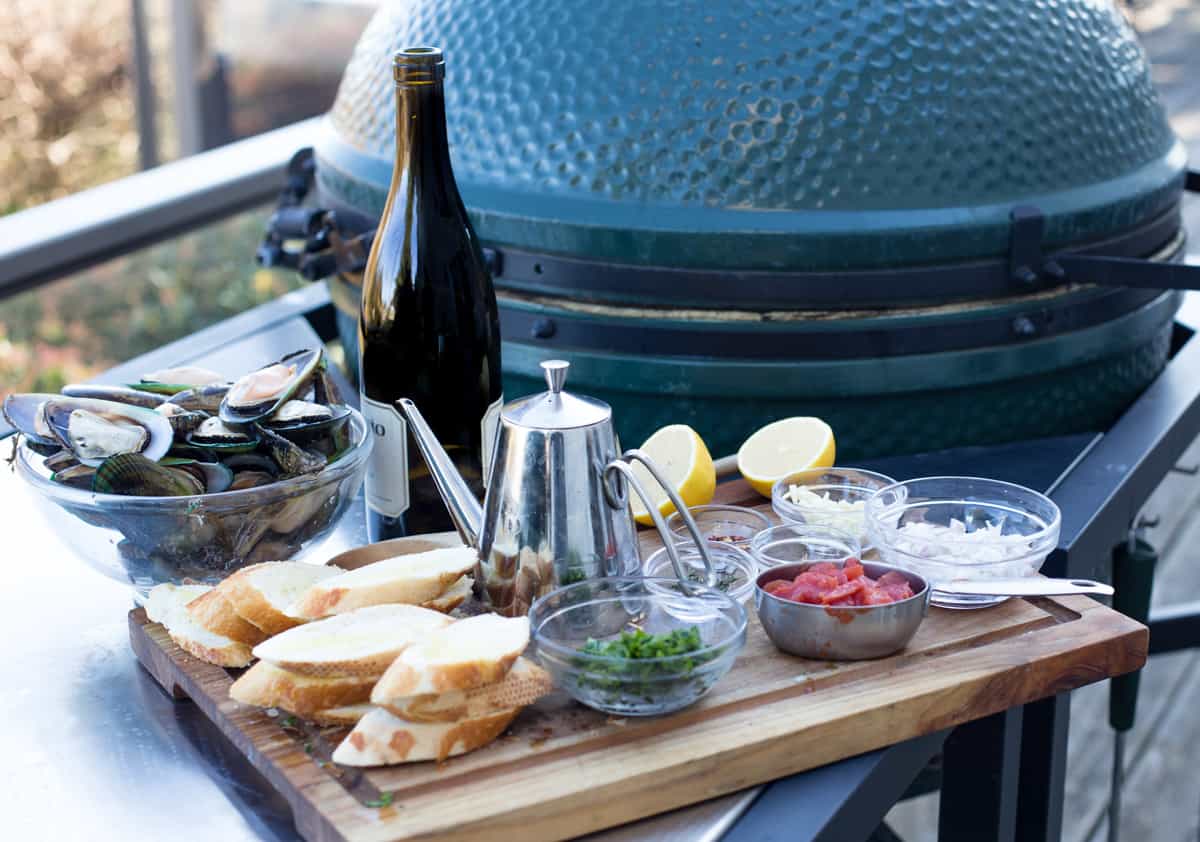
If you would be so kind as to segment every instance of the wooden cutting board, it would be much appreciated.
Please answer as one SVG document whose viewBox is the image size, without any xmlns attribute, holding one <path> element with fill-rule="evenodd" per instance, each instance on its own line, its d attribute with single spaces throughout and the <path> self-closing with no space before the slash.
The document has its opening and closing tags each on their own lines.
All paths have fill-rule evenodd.
<svg viewBox="0 0 1200 842">
<path fill-rule="evenodd" d="M 1016 600 L 977 612 L 933 609 L 907 650 L 878 661 L 837 663 L 808 661 L 777 652 L 751 614 L 746 647 L 731 672 L 699 703 L 675 715 L 645 719 L 608 717 L 556 694 L 523 711 L 505 736 L 477 752 L 447 761 L 365 770 L 336 767 L 328 758 L 348 729 L 322 729 L 230 701 L 227 690 L 238 673 L 203 663 L 183 652 L 139 609 L 129 613 L 131 644 L 140 661 L 170 694 L 192 699 L 291 804 L 297 829 L 307 840 L 505 839 L 561 839 L 617 825 L 913 738 L 1141 667 L 1147 657 L 1147 628 L 1083 596 Z M 741 481 L 721 486 L 720 498 L 762 504 Z"/>
</svg>

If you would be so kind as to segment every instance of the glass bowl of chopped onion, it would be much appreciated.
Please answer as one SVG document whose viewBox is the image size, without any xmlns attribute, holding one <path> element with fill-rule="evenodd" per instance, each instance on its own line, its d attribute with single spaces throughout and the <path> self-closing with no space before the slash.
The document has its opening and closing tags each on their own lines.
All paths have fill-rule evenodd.
<svg viewBox="0 0 1200 842">
<path fill-rule="evenodd" d="M 882 474 L 858 468 L 842 467 L 807 469 L 790 475 L 775 483 L 772 489 L 772 507 L 778 516 L 785 522 L 831 527 L 849 533 L 857 539 L 865 551 L 871 547 L 865 524 L 864 508 L 867 500 L 877 491 L 895 484 L 897 480 Z"/>
<path fill-rule="evenodd" d="M 1037 574 L 1049 553 L 1057 546 L 1062 516 L 1057 504 L 1041 493 L 1016 484 L 976 477 L 928 477 L 897 483 L 877 492 L 866 503 L 866 520 L 869 537 L 886 562 L 911 570 L 925 577 L 933 587 L 931 604 L 952 608 L 974 608 L 997 604 L 1009 597 L 976 595 L 952 595 L 937 588 L 940 582 L 1030 577 Z"/>
</svg>

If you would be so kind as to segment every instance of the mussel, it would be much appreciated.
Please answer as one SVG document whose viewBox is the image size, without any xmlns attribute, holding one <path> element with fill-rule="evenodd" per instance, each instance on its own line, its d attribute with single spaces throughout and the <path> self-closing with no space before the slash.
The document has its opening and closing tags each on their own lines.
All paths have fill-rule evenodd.
<svg viewBox="0 0 1200 842">
<path fill-rule="evenodd" d="M 308 349 L 288 354 L 277 362 L 246 375 L 234 382 L 220 404 L 219 415 L 229 425 L 247 425 L 269 417 L 277 412 L 286 402 L 299 395 L 310 385 L 313 377 L 323 359 L 323 351 Z"/>
<path fill-rule="evenodd" d="M 144 374 L 138 383 L 129 384 L 131 388 L 160 394 L 173 395 L 179 392 L 218 383 L 224 380 L 222 375 L 205 368 L 193 366 L 179 366 Z"/>
<path fill-rule="evenodd" d="M 192 411 L 185 409 L 177 404 L 169 403 L 163 403 L 154 410 L 167 419 L 177 437 L 186 435 L 194 430 L 209 417 L 208 413 L 201 411 Z"/>
<path fill-rule="evenodd" d="M 250 433 L 229 427 L 219 417 L 211 417 L 206 419 L 187 435 L 186 440 L 191 446 L 206 450 L 227 454 L 248 452 L 254 450 L 258 443 L 257 437 Z"/>
<path fill-rule="evenodd" d="M 98 384 L 69 384 L 61 389 L 61 394 L 70 397 L 102 399 L 152 409 L 157 407 L 167 399 L 163 395 L 129 387 Z"/>
<path fill-rule="evenodd" d="M 203 494 L 205 490 L 202 481 L 188 471 L 164 466 L 137 453 L 124 453 L 105 459 L 95 470 L 91 486 L 92 490 L 99 493 L 145 496 L 185 496 Z"/>
<path fill-rule="evenodd" d="M 259 423 L 271 430 L 296 443 L 303 445 L 323 437 L 332 438 L 337 430 L 348 422 L 350 415 L 349 409 L 344 406 L 327 406 L 317 403 L 294 399 L 286 402 L 271 416 Z"/>
<path fill-rule="evenodd" d="M 262 442 L 274 461 L 278 464 L 283 478 L 318 472 L 326 466 L 327 460 L 324 455 L 308 451 L 286 438 L 260 425 L 256 425 L 256 429 Z"/>
<path fill-rule="evenodd" d="M 2 407 L 3 415 L 10 425 L 25 436 L 28 441 L 45 446 L 60 446 L 60 443 L 46 421 L 43 410 L 48 401 L 61 399 L 61 395 L 40 393 L 9 394 L 4 400 Z"/>
<path fill-rule="evenodd" d="M 201 411 L 207 414 L 216 414 L 224 398 L 228 392 L 232 384 L 228 383 L 218 383 L 189 389 L 176 393 L 166 400 L 169 405 L 176 405 L 186 410 L 195 411 Z"/>
<path fill-rule="evenodd" d="M 54 437 L 83 464 L 95 467 L 111 456 L 126 453 L 141 453 L 149 460 L 156 460 L 165 455 L 171 446 L 174 434 L 168 421 L 152 410 L 98 399 L 59 397 L 45 402 L 41 412 Z"/>
</svg>

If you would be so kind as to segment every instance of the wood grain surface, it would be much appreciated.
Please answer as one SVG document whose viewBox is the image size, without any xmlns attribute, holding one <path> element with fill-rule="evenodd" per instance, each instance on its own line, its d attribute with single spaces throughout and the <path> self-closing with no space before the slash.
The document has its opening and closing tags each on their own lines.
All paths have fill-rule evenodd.
<svg viewBox="0 0 1200 842">
<path fill-rule="evenodd" d="M 238 673 L 205 664 L 184 653 L 139 609 L 129 615 L 131 643 L 140 660 L 169 693 L 190 697 L 291 803 L 298 831 L 308 840 L 496 839 L 519 835 L 523 840 L 560 839 L 616 825 L 703 800 L 951 726 L 1140 667 L 1146 658 L 1147 629 L 1085 596 L 1012 601 L 990 609 L 973 611 L 932 610 L 908 649 L 878 661 L 833 663 L 803 660 L 775 651 L 752 616 L 745 649 L 731 672 L 698 704 L 675 715 L 645 719 L 608 717 L 556 693 L 524 711 L 501 739 L 481 750 L 440 764 L 422 763 L 367 770 L 340 768 L 327 759 L 347 729 L 324 729 L 230 701 L 227 689 Z M 720 498 L 750 502 L 741 481 L 721 486 Z"/>
</svg>

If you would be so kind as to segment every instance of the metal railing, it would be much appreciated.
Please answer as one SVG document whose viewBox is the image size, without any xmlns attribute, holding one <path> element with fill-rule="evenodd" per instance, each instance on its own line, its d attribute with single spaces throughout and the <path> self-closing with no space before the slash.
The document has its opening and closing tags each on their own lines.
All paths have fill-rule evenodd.
<svg viewBox="0 0 1200 842">
<path fill-rule="evenodd" d="M 297 148 L 311 144 L 322 118 L 314 118 L 172 162 L 87 190 L 0 219 L 0 299 L 219 220 L 274 199 L 284 185 L 286 165 Z"/>
</svg>

